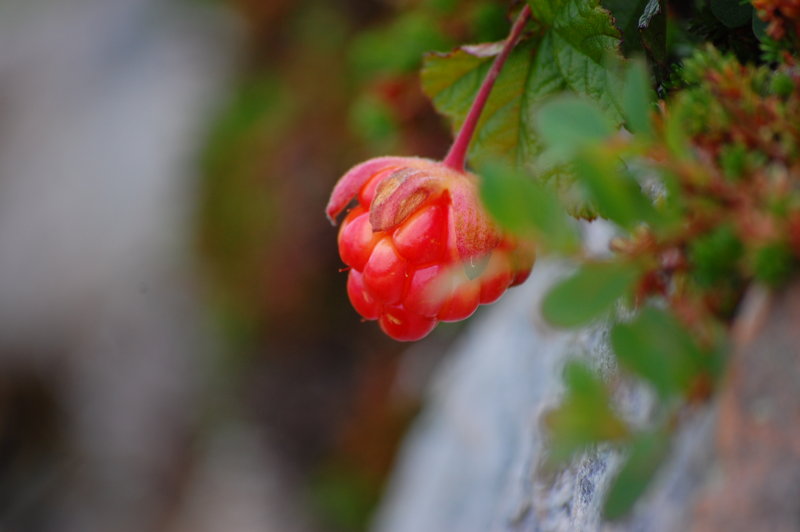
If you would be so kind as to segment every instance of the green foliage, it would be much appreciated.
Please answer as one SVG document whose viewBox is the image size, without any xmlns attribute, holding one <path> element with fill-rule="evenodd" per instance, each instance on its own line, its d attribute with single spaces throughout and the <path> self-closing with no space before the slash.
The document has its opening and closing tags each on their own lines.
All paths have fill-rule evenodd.
<svg viewBox="0 0 800 532">
<path fill-rule="evenodd" d="M 632 133 L 647 136 L 652 135 L 652 125 L 651 114 L 653 110 L 652 104 L 655 94 L 651 87 L 650 79 L 645 63 L 639 60 L 632 62 L 626 71 L 623 89 L 623 114 L 628 128 Z"/>
<path fill-rule="evenodd" d="M 745 173 L 748 154 L 747 147 L 739 143 L 724 145 L 720 152 L 720 164 L 726 177 L 733 180 L 740 178 Z"/>
<path fill-rule="evenodd" d="M 797 269 L 798 265 L 798 260 L 796 255 L 786 242 L 777 242 L 767 244 L 755 251 L 753 270 L 756 279 L 770 286 L 779 286 L 786 283 Z"/>
<path fill-rule="evenodd" d="M 471 146 L 470 159 L 484 177 L 480 192 L 488 210 L 505 230 L 538 243 L 540 253 L 557 253 L 579 264 L 575 273 L 552 288 L 542 302 L 542 315 L 556 327 L 579 327 L 604 318 L 610 320 L 610 343 L 621 373 L 655 391 L 654 418 L 633 430 L 614 412 L 612 383 L 619 381 L 613 371 L 607 383 L 586 366 L 571 362 L 564 371 L 566 390 L 562 404 L 546 415 L 553 457 L 562 460 L 597 443 L 612 444 L 628 456 L 608 494 L 603 513 L 609 520 L 624 516 L 644 491 L 669 450 L 671 434 L 679 427 L 680 415 L 713 396 L 730 344 L 727 333 L 746 290 L 756 283 L 780 288 L 800 272 L 800 83 L 791 20 L 772 18 L 767 28 L 749 3 L 738 0 L 700 1 L 668 12 L 664 0 L 538 0 L 528 2 L 534 18 L 498 79 Z M 499 46 L 487 43 L 426 56 L 422 72 L 422 87 L 437 109 L 458 129 Z M 583 255 L 566 213 L 585 218 L 603 217 L 617 227 L 612 256 L 601 262 Z M 623 300 L 625 312 L 612 312 Z M 777 22 L 787 36 L 777 36 Z"/>
<path fill-rule="evenodd" d="M 570 95 L 564 95 L 552 99 L 541 106 L 534 123 L 546 149 L 541 158 L 558 163 L 571 162 L 569 168 L 571 175 L 578 178 L 582 185 L 582 196 L 585 207 L 594 216 L 598 213 L 625 226 L 632 224 L 643 218 L 653 218 L 650 200 L 644 197 L 637 184 L 630 180 L 616 153 L 612 150 L 599 151 L 593 148 L 600 142 L 611 137 L 614 132 L 613 125 L 596 104 L 588 100 Z M 630 106 L 640 105 L 647 97 L 646 93 L 637 100 L 634 96 L 626 106 L 626 114 L 642 112 Z M 643 127 L 648 119 L 645 111 L 643 116 L 636 116 L 637 124 Z M 636 84 L 626 83 L 626 93 L 630 93 Z M 611 187 L 609 181 L 615 181 Z"/>
<path fill-rule="evenodd" d="M 783 98 L 789 97 L 795 89 L 795 83 L 792 76 L 788 73 L 779 71 L 772 76 L 769 88 L 769 92 Z"/>
<path fill-rule="evenodd" d="M 477 165 L 499 156 L 516 164 L 527 163 L 541 151 L 541 145 L 533 123 L 537 116 L 537 110 L 546 97 L 568 90 L 596 101 L 612 123 L 620 122 L 620 112 L 609 88 L 616 82 L 605 64 L 613 58 L 619 59 L 619 31 L 612 25 L 610 15 L 595 1 L 573 0 L 531 2 L 531 7 L 537 22 L 535 30 L 514 50 L 499 77 L 480 120 L 478 131 L 471 148 L 470 161 Z M 455 130 L 460 126 L 499 46 L 487 44 L 460 48 L 447 54 L 428 54 L 422 72 L 422 87 L 439 112 L 451 119 Z"/>
<path fill-rule="evenodd" d="M 539 109 L 534 119 L 534 126 L 546 146 L 548 146 L 550 155 L 559 160 L 567 159 L 573 156 L 587 146 L 606 139 L 612 135 L 615 131 L 614 123 L 595 105 L 591 102 L 576 96 L 568 95 L 562 95 L 549 101 Z"/>
<path fill-rule="evenodd" d="M 383 100 L 370 93 L 357 99 L 350 110 L 350 123 L 353 130 L 358 132 L 374 151 L 378 153 L 386 151 L 397 142 L 398 130 L 398 124 L 390 106 Z"/>
<path fill-rule="evenodd" d="M 582 154 L 574 159 L 575 175 L 588 192 L 590 197 L 594 202 L 600 215 L 619 224 L 620 226 L 631 229 L 643 221 L 654 221 L 657 216 L 650 199 L 645 196 L 638 183 L 611 152 L 595 149 Z"/>
<path fill-rule="evenodd" d="M 616 27 L 622 32 L 622 49 L 626 56 L 639 53 L 650 52 L 656 60 L 660 61 L 664 59 L 666 48 L 665 39 L 666 35 L 665 30 L 666 17 L 661 0 L 603 0 L 602 5 L 613 14 Z"/>
<path fill-rule="evenodd" d="M 699 379 L 709 377 L 714 367 L 714 354 L 704 352 L 692 336 L 681 323 L 666 311 L 652 307 L 644 308 L 630 323 L 618 323 L 611 329 L 611 345 L 621 365 L 647 382 L 665 399 L 677 394 L 688 394 Z"/>
<path fill-rule="evenodd" d="M 311 501 L 319 513 L 338 530 L 354 531 L 366 529 L 373 508 L 376 504 L 378 497 L 374 486 L 365 478 L 356 471 L 341 464 L 326 464 L 312 479 L 310 489 Z"/>
<path fill-rule="evenodd" d="M 220 294 L 253 294 L 252 286 L 240 292 L 242 281 L 252 278 L 264 243 L 274 234 L 277 207 L 269 202 L 270 196 L 253 193 L 253 176 L 248 162 L 253 150 L 266 148 L 259 140 L 277 134 L 287 123 L 297 104 L 290 93 L 277 77 L 269 73 L 246 80 L 225 105 L 212 125 L 202 161 L 204 177 L 202 204 L 203 224 L 200 244 L 219 276 Z M 248 338 L 254 328 L 255 302 L 252 296 L 219 301 L 224 328 L 235 338 Z M 266 149 L 273 147 L 268 143 Z"/>
<path fill-rule="evenodd" d="M 527 102 L 539 92 L 543 97 L 564 88 L 561 84 L 546 84 L 533 91 L 526 86 L 526 73 L 533 69 L 537 70 L 536 78 L 541 78 L 546 70 L 552 70 L 552 65 L 531 65 L 530 61 L 534 48 L 531 42 L 520 44 L 511 54 L 498 79 L 481 117 L 476 135 L 471 145 L 470 160 L 477 165 L 498 157 L 516 162 L 530 156 L 530 147 L 536 144 L 530 125 L 520 117 L 531 112 Z M 421 75 L 424 90 L 439 111 L 452 119 L 454 130 L 460 127 L 476 93 L 499 47 L 491 45 L 482 45 L 477 47 L 461 48 L 447 54 L 427 55 Z M 545 77 L 553 77 L 556 73 L 550 72 Z"/>
<path fill-rule="evenodd" d="M 570 160 L 578 186 L 584 187 L 600 214 L 617 224 L 625 236 L 615 241 L 616 256 L 603 265 L 611 271 L 635 263 L 641 265 L 634 296 L 638 309 L 630 319 L 612 325 L 609 339 L 619 366 L 652 388 L 660 400 L 656 411 L 687 409 L 711 395 L 719 378 L 727 342 L 724 334 L 747 287 L 758 282 L 778 288 L 799 274 L 800 178 L 796 161 L 800 151 L 800 134 L 794 125 L 800 120 L 800 78 L 792 66 L 764 67 L 742 66 L 736 58 L 707 47 L 684 62 L 681 71 L 684 87 L 665 102 L 661 117 L 650 112 L 646 79 L 641 67 L 631 67 L 626 75 L 625 117 L 633 136 L 596 137 L 573 151 Z M 644 489 L 667 451 L 672 423 L 619 444 L 630 454 L 607 497 L 604 514 L 610 519 L 624 515 Z M 543 314 L 555 325 L 586 323 L 587 305 L 605 309 L 631 286 L 608 287 L 608 292 L 591 288 L 592 282 L 577 283 L 595 263 L 585 262 L 576 277 L 554 287 L 542 305 Z M 659 182 L 665 191 L 655 194 L 643 193 L 647 180 Z"/>
<path fill-rule="evenodd" d="M 564 327 L 575 327 L 587 324 L 607 313 L 624 294 L 629 291 L 639 272 L 634 265 L 615 262 L 589 262 L 582 266 L 574 275 L 559 283 L 548 293 L 542 304 L 542 313 L 552 324 Z"/>
<path fill-rule="evenodd" d="M 694 279 L 701 285 L 710 287 L 720 281 L 728 280 L 737 273 L 738 263 L 744 252 L 742 243 L 731 226 L 723 225 L 693 240 L 690 244 L 688 255 L 689 261 L 691 262 Z"/>
<path fill-rule="evenodd" d="M 446 35 L 438 29 L 431 15 L 423 11 L 411 11 L 393 20 L 388 26 L 363 32 L 353 42 L 350 49 L 350 57 L 354 72 L 363 77 L 373 77 L 379 74 L 410 72 L 418 67 L 420 56 L 426 51 L 447 49 L 451 44 Z"/>
<path fill-rule="evenodd" d="M 629 445 L 629 455 L 611 485 L 602 510 L 606 519 L 614 520 L 625 516 L 644 492 L 651 481 L 669 450 L 669 435 L 667 431 L 658 429 L 637 435 Z"/>
<path fill-rule="evenodd" d="M 537 57 L 544 55 L 543 60 L 552 59 L 557 67 L 559 75 L 568 89 L 578 94 L 586 95 L 598 101 L 604 110 L 611 112 L 614 117 L 618 116 L 615 102 L 609 88 L 609 72 L 606 66 L 609 60 L 618 56 L 620 39 L 619 31 L 614 27 L 609 13 L 600 7 L 599 0 L 552 0 L 548 1 L 528 0 L 534 16 L 546 27 Z"/>
<path fill-rule="evenodd" d="M 753 9 L 751 4 L 742 2 L 741 0 L 714 0 L 709 3 L 712 12 L 716 18 L 726 26 L 730 28 L 737 28 L 752 23 Z"/>
<path fill-rule="evenodd" d="M 475 29 L 476 37 L 482 42 L 501 40 L 507 35 L 509 26 L 506 15 L 506 6 L 501 3 L 489 1 L 483 1 L 475 3 L 467 14 L 468 18 Z"/>
<path fill-rule="evenodd" d="M 551 459 L 555 462 L 562 462 L 576 453 L 596 443 L 620 441 L 628 436 L 629 430 L 626 424 L 610 407 L 610 394 L 604 382 L 588 367 L 578 361 L 570 361 L 564 369 L 564 380 L 566 388 L 565 396 L 559 407 L 546 413 L 545 422 L 550 432 L 551 442 Z"/>
<path fill-rule="evenodd" d="M 578 237 L 574 224 L 560 204 L 556 193 L 546 185 L 532 181 L 518 171 L 506 165 L 496 163 L 484 165 L 481 169 L 481 196 L 487 209 L 499 224 L 512 233 L 529 237 L 540 243 L 546 248 L 565 253 L 574 252 L 578 247 Z"/>
</svg>

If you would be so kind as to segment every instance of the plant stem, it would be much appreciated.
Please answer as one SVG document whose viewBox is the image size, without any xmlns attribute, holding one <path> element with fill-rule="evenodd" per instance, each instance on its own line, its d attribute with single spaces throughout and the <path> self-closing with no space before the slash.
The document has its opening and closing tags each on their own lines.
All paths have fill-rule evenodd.
<svg viewBox="0 0 800 532">
<path fill-rule="evenodd" d="M 526 4 L 517 17 L 500 53 L 496 57 L 481 85 L 461 128 L 443 162 L 447 166 L 459 172 L 464 172 L 467 151 L 475 131 L 479 119 L 495 82 L 508 56 L 512 50 L 531 14 L 530 7 Z"/>
</svg>

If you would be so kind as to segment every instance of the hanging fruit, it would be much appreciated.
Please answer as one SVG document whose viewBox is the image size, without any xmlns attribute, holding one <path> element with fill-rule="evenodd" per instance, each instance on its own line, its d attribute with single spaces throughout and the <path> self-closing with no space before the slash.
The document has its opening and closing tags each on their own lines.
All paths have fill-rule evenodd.
<svg viewBox="0 0 800 532">
<path fill-rule="evenodd" d="M 339 179 L 325 211 L 332 222 L 356 199 L 356 204 L 346 215 L 338 235 L 339 255 L 349 268 L 347 290 L 351 303 L 365 320 L 378 320 L 383 331 L 394 339 L 405 341 L 417 340 L 427 335 L 439 321 L 457 321 L 469 317 L 479 305 L 495 302 L 508 287 L 524 282 L 534 263 L 534 251 L 500 232 L 482 206 L 478 193 L 478 176 L 466 171 L 464 165 L 468 146 L 494 82 L 530 15 L 527 5 L 520 13 L 500 54 L 496 57 L 448 154 L 442 162 L 413 157 L 378 157 L 357 165 Z"/>
</svg>

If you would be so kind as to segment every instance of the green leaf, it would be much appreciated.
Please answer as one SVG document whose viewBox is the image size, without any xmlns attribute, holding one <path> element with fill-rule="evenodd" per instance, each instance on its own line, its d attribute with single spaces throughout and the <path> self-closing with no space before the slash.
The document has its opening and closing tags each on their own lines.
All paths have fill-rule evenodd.
<svg viewBox="0 0 800 532">
<path fill-rule="evenodd" d="M 601 0 L 603 6 L 609 10 L 614 18 L 616 26 L 622 33 L 622 51 L 627 58 L 645 53 L 653 66 L 656 75 L 656 79 L 660 82 L 668 78 L 670 69 L 667 50 L 667 19 L 662 0 Z"/>
<path fill-rule="evenodd" d="M 752 29 L 754 34 L 758 40 L 762 42 L 769 41 L 769 38 L 766 31 L 768 24 L 767 22 L 761 19 L 758 15 L 757 10 L 753 10 L 752 15 Z"/>
<path fill-rule="evenodd" d="M 517 45 L 500 74 L 481 117 L 470 151 L 470 160 L 475 166 L 499 156 L 515 163 L 524 163 L 540 152 L 542 147 L 532 124 L 538 107 L 546 97 L 568 90 L 594 99 L 614 123 L 620 122 L 620 111 L 609 90 L 612 81 L 606 66 L 608 57 L 619 57 L 619 33 L 613 25 L 608 12 L 599 7 L 598 0 L 539 0 L 530 3 L 539 27 L 535 34 Z M 421 76 L 423 88 L 438 111 L 450 118 L 456 130 L 462 123 L 493 58 L 501 47 L 496 43 L 462 47 L 447 54 L 430 54 L 426 56 Z"/>
<path fill-rule="evenodd" d="M 638 499 L 645 491 L 661 465 L 669 450 L 669 436 L 663 431 L 658 430 L 637 435 L 631 444 L 630 453 L 626 461 L 612 482 L 603 507 L 603 516 L 607 519 L 614 520 L 622 517 L 628 513 Z"/>
<path fill-rule="evenodd" d="M 702 373 L 710 370 L 715 361 L 712 355 L 701 350 L 685 327 L 666 311 L 647 306 L 631 323 L 619 323 L 612 328 L 610 336 L 612 347 L 621 365 L 653 386 L 659 395 L 666 398 L 676 394 L 689 391 L 698 376 Z"/>
<path fill-rule="evenodd" d="M 631 62 L 626 71 L 623 92 L 623 112 L 628 126 L 631 132 L 648 136 L 652 135 L 651 109 L 654 94 L 650 82 L 650 78 L 645 63 L 639 59 Z"/>
<path fill-rule="evenodd" d="M 545 414 L 544 421 L 549 433 L 551 459 L 557 463 L 568 459 L 574 454 L 595 443 L 620 441 L 628 435 L 628 427 L 611 408 L 611 397 L 604 382 L 588 367 L 578 361 L 569 361 L 564 370 L 564 380 L 566 388 L 564 399 L 559 406 Z"/>
<path fill-rule="evenodd" d="M 741 239 L 738 235 L 736 227 L 731 224 L 721 224 L 712 230 L 696 237 L 689 243 L 688 256 L 695 281 L 703 287 L 714 287 L 736 278 L 739 270 L 741 260 L 744 255 L 745 247 Z"/>
<path fill-rule="evenodd" d="M 764 283 L 773 287 L 777 287 L 787 282 L 797 267 L 797 259 L 792 249 L 787 242 L 778 241 L 766 244 L 755 250 L 753 260 L 753 270 L 755 278 Z"/>
<path fill-rule="evenodd" d="M 665 21 L 660 0 L 601 0 L 602 6 L 609 10 L 614 18 L 615 24 L 622 34 L 622 49 L 626 56 L 646 50 L 645 42 L 647 31 L 651 32 Z"/>
<path fill-rule="evenodd" d="M 586 146 L 606 139 L 614 133 L 615 129 L 613 122 L 592 102 L 574 95 L 562 95 L 549 101 L 540 108 L 534 120 L 536 130 L 550 150 L 550 153 L 560 160 L 566 160 Z"/>
<path fill-rule="evenodd" d="M 470 148 L 470 160 L 475 166 L 499 157 L 515 162 L 523 161 L 533 154 L 535 143 L 532 129 L 523 116 L 526 111 L 525 103 L 564 89 L 564 85 L 555 78 L 556 74 L 553 65 L 535 64 L 535 42 L 529 41 L 518 44 L 510 55 L 499 76 L 484 109 Z M 447 54 L 427 54 L 421 75 L 423 88 L 438 111 L 452 119 L 454 131 L 460 127 L 484 78 L 492 60 L 501 47 L 491 44 L 486 44 L 461 48 Z M 531 70 L 536 70 L 535 77 L 541 80 L 547 78 L 553 80 L 534 86 L 528 84 L 528 75 Z"/>
<path fill-rule="evenodd" d="M 606 110 L 614 110 L 614 103 L 607 90 L 608 76 L 606 65 L 609 56 L 619 56 L 620 34 L 613 24 L 609 13 L 600 7 L 599 0 L 529 0 L 529 4 L 535 16 L 546 23 L 549 27 L 542 40 L 542 48 L 552 54 L 561 76 L 572 91 L 595 98 Z M 542 13 L 547 13 L 547 18 L 541 17 Z"/>
<path fill-rule="evenodd" d="M 546 319 L 553 324 L 562 327 L 574 327 L 584 325 L 601 316 L 611 308 L 621 296 L 627 292 L 638 277 L 639 272 L 636 266 L 628 263 L 612 262 L 586 263 L 572 276 L 556 285 L 545 297 L 542 304 L 542 312 Z"/>
<path fill-rule="evenodd" d="M 692 153 L 690 140 L 685 125 L 688 120 L 692 117 L 691 110 L 691 106 L 687 103 L 686 99 L 676 99 L 672 106 L 670 111 L 664 119 L 664 140 L 672 155 L 681 160 L 691 159 Z"/>
<path fill-rule="evenodd" d="M 643 193 L 639 184 L 626 170 L 614 153 L 598 148 L 580 154 L 574 161 L 575 174 L 579 181 L 585 185 L 590 197 L 595 203 L 600 215 L 616 223 L 625 228 L 630 229 L 642 223 L 660 223 L 662 218 L 654 207 L 650 199 Z"/>
<path fill-rule="evenodd" d="M 608 10 L 613 17 L 615 26 L 620 30 L 622 37 L 621 48 L 625 55 L 643 51 L 642 45 L 638 30 L 638 22 L 643 12 L 648 0 L 601 0 L 602 6 Z"/>
<path fill-rule="evenodd" d="M 569 253 L 577 249 L 579 241 L 573 222 L 562 207 L 557 195 L 544 184 L 538 183 L 505 165 L 494 163 L 485 165 L 481 169 L 481 197 L 488 211 L 503 228 L 522 237 L 531 236 L 547 248 Z"/>
<path fill-rule="evenodd" d="M 740 0 L 713 0 L 709 2 L 712 12 L 717 19 L 729 28 L 738 28 L 752 22 L 753 8 L 749 2 L 744 3 Z"/>
</svg>

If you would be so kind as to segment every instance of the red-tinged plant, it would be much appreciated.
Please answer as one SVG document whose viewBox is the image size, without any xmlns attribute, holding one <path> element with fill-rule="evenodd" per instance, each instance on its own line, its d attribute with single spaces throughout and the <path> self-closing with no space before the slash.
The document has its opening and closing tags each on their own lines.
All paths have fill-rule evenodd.
<svg viewBox="0 0 800 532">
<path fill-rule="evenodd" d="M 530 16 L 530 9 L 526 6 L 519 15 L 500 54 L 496 57 L 448 154 L 442 162 L 413 157 L 378 157 L 355 166 L 340 179 L 334 188 L 326 212 L 332 223 L 355 198 L 358 204 L 347 213 L 339 232 L 338 241 L 341 259 L 349 266 L 347 293 L 354 308 L 367 320 L 377 320 L 385 333 L 397 340 L 412 341 L 426 336 L 439 321 L 457 321 L 469 317 L 479 305 L 496 301 L 508 287 L 524 282 L 535 260 L 533 251 L 501 233 L 484 210 L 478 195 L 478 177 L 465 170 L 466 151 L 495 80 Z"/>
<path fill-rule="evenodd" d="M 766 33 L 772 38 L 776 40 L 780 40 L 787 36 L 787 31 L 793 32 L 795 36 L 800 36 L 800 0 L 752 0 L 753 7 L 757 10 L 759 17 L 767 23 Z"/>
</svg>

